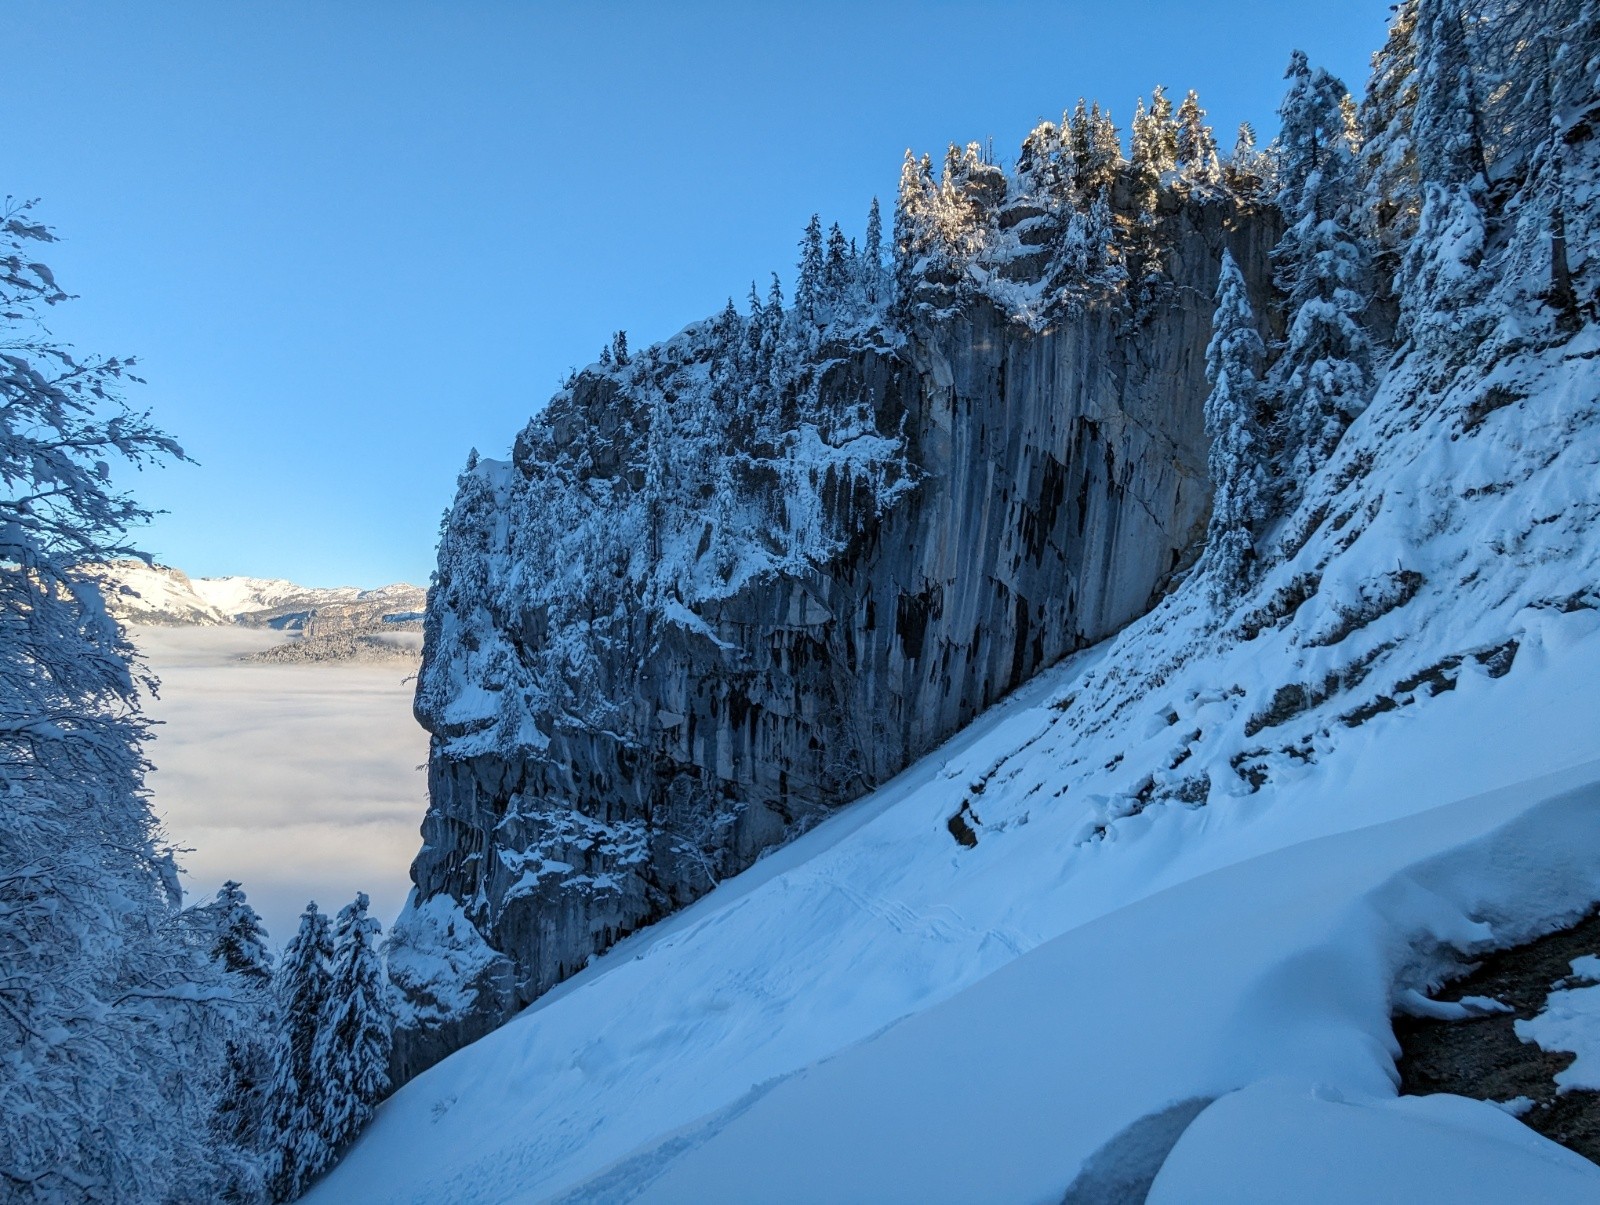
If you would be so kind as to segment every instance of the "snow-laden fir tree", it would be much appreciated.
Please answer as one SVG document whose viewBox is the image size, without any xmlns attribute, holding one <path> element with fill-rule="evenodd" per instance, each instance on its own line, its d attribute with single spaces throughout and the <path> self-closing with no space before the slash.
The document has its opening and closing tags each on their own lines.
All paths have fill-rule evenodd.
<svg viewBox="0 0 1600 1205">
<path fill-rule="evenodd" d="M 1419 0 L 1416 11 L 1417 29 L 1415 101 L 1410 124 L 1415 144 L 1415 161 L 1423 199 L 1415 233 L 1403 257 L 1399 280 L 1400 334 L 1428 350 L 1468 351 L 1485 335 L 1493 317 L 1481 305 L 1491 283 L 1482 265 L 1487 238 L 1485 162 L 1470 62 L 1459 5 L 1451 0 Z"/>
<path fill-rule="evenodd" d="M 926 154 L 919 158 L 908 148 L 903 159 L 897 192 L 893 229 L 896 294 L 903 305 L 909 302 L 924 260 L 933 250 L 935 242 L 936 198 L 930 159 Z"/>
<path fill-rule="evenodd" d="M 229 1202 L 257 1202 L 269 1197 L 268 1178 L 277 1147 L 271 1094 L 274 1069 L 276 1014 L 272 992 L 273 964 L 264 926 L 238 882 L 229 879 L 210 902 L 187 909 L 182 916 L 202 948 L 208 949 L 231 995 L 227 1005 L 234 1019 L 226 1040 L 226 1063 L 212 1127 L 217 1139 L 218 1199 Z"/>
<path fill-rule="evenodd" d="M 972 141 L 963 147 L 951 142 L 948 148 L 937 194 L 936 225 L 940 245 L 948 261 L 962 269 L 979 255 L 990 241 L 993 209 L 1004 197 L 1006 180 L 999 169 L 987 161 L 979 144 Z"/>
<path fill-rule="evenodd" d="M 1242 198 L 1255 198 L 1260 196 L 1266 186 L 1266 155 L 1258 149 L 1255 128 L 1248 122 L 1242 122 L 1238 127 L 1233 148 L 1222 168 L 1222 178 L 1232 192 Z"/>
<path fill-rule="evenodd" d="M 1051 122 L 1045 121 L 1036 126 L 1024 139 L 1017 163 L 1014 189 L 1017 195 L 1031 198 L 1059 221 L 1064 212 L 1069 213 L 1076 203 L 1074 176 L 1070 136 Z"/>
<path fill-rule="evenodd" d="M 359 892 L 353 902 L 342 909 L 338 918 L 328 999 L 312 1055 L 313 1074 L 319 1089 L 324 1142 L 336 1158 L 360 1132 L 389 1088 L 388 1068 L 392 1026 L 386 978 L 378 945 L 379 923 L 368 915 L 368 896 Z"/>
<path fill-rule="evenodd" d="M 1242 273 L 1230 252 L 1224 251 L 1216 297 L 1212 337 L 1207 348 L 1207 379 L 1212 388 L 1205 404 L 1205 424 L 1210 447 L 1208 464 L 1213 500 L 1203 567 L 1214 603 L 1223 608 L 1249 584 L 1256 540 L 1269 513 L 1271 495 L 1268 477 L 1270 447 L 1258 370 L 1265 353 Z"/>
<path fill-rule="evenodd" d="M 1167 98 L 1163 87 L 1157 85 L 1153 90 L 1150 110 L 1146 111 L 1141 97 L 1137 103 L 1131 130 L 1130 177 L 1135 205 L 1141 217 L 1153 214 L 1159 187 L 1164 175 L 1175 168 L 1178 159 L 1179 139 L 1178 127 L 1173 117 L 1171 100 Z"/>
<path fill-rule="evenodd" d="M 330 1004 L 333 946 L 328 919 L 312 901 L 301 915 L 297 933 L 286 946 L 274 982 L 279 1021 L 271 1094 L 274 1109 L 273 1128 L 278 1157 L 271 1183 L 277 1200 L 294 1200 L 334 1156 L 326 1137 L 327 1099 L 313 1054 Z"/>
<path fill-rule="evenodd" d="M 1402 253 L 1415 233 L 1421 202 L 1411 121 L 1416 101 L 1416 44 L 1417 0 L 1405 0 L 1395 7 L 1384 46 L 1373 55 L 1371 76 L 1357 115 L 1363 140 L 1357 169 L 1363 197 L 1362 231 L 1373 247 L 1375 282 L 1381 294 L 1392 292 Z"/>
<path fill-rule="evenodd" d="M 146 722 L 141 714 L 132 651 L 83 565 L 139 556 L 127 532 L 150 513 L 112 485 L 113 464 L 143 465 L 183 456 L 177 444 L 121 399 L 132 361 L 79 355 L 51 338 L 41 321 L 45 311 L 69 299 L 41 259 L 55 236 L 24 206 L 0 206 L 0 814 L 0 1198 L 9 1201 L 213 1201 L 218 1147 L 210 1123 L 223 1067 L 227 1020 L 217 1009 L 227 991 L 208 955 L 189 941 L 176 912 L 180 892 L 170 851 L 164 847 L 144 790 Z"/>
<path fill-rule="evenodd" d="M 1155 279 L 1162 269 L 1162 243 L 1156 227 L 1156 208 L 1162 182 L 1177 165 L 1178 129 L 1172 113 L 1172 105 L 1161 86 L 1153 89 L 1151 107 L 1146 112 L 1142 99 L 1138 102 L 1131 129 L 1128 179 L 1135 210 L 1135 218 L 1127 240 L 1128 262 L 1131 276 L 1142 285 L 1136 303 L 1143 304 L 1151 299 Z"/>
<path fill-rule="evenodd" d="M 1364 409 L 1371 393 L 1373 349 L 1361 317 L 1367 305 L 1368 263 L 1358 232 L 1353 157 L 1342 103 L 1347 93 L 1342 83 L 1323 69 L 1311 69 L 1304 54 L 1296 51 L 1286 74 L 1291 86 L 1280 110 L 1283 122 L 1277 165 L 1280 188 L 1277 201 L 1289 225 L 1273 253 L 1276 285 L 1285 296 L 1286 336 L 1268 382 L 1278 411 L 1279 474 L 1291 491 L 1325 462 L 1351 420 Z"/>
<path fill-rule="evenodd" d="M 1176 164 L 1182 178 L 1190 184 L 1208 187 L 1218 184 L 1221 178 L 1217 144 L 1211 128 L 1205 122 L 1206 112 L 1199 104 L 1197 93 L 1191 88 L 1179 106 L 1176 121 Z"/>
<path fill-rule="evenodd" d="M 878 198 L 874 195 L 870 206 L 862 252 L 863 282 L 866 303 L 870 306 L 876 306 L 886 301 L 887 282 L 884 277 L 882 220 Z"/>
<path fill-rule="evenodd" d="M 1050 278 L 1057 296 L 1086 295 L 1098 289 L 1119 285 L 1126 280 L 1117 226 L 1106 193 L 1102 191 L 1086 208 L 1073 211 L 1056 254 Z"/>
<path fill-rule="evenodd" d="M 824 321 L 823 309 L 825 260 L 824 239 L 819 215 L 813 213 L 801 238 L 793 313 L 797 320 L 815 327 Z"/>
<path fill-rule="evenodd" d="M 249 903 L 241 884 L 235 880 L 228 880 L 222 885 L 213 901 L 202 908 L 214 918 L 214 937 L 211 953 L 228 972 L 260 984 L 269 983 L 273 973 L 271 953 L 267 943 L 267 933 L 259 915 Z"/>
<path fill-rule="evenodd" d="M 849 305 L 855 282 L 855 256 L 839 225 L 836 221 L 830 227 L 826 243 L 823 271 L 822 306 L 826 320 L 831 320 Z"/>
<path fill-rule="evenodd" d="M 1081 159 L 1077 153 L 1076 112 L 1074 136 L 1074 163 L 1078 174 L 1076 182 L 1078 196 L 1099 196 L 1113 187 L 1124 162 L 1120 133 L 1109 109 L 1103 110 L 1096 101 L 1091 106 L 1085 119 L 1084 150 Z"/>
</svg>

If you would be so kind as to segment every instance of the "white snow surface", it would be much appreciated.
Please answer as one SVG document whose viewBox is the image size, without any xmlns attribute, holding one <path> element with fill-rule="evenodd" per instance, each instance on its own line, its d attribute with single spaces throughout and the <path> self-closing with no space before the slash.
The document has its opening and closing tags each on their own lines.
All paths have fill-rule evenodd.
<svg viewBox="0 0 1600 1205">
<path fill-rule="evenodd" d="M 1327 1086 L 1265 1081 L 1219 1099 L 1182 1136 L 1159 1171 L 1146 1205 L 1194 1205 L 1201 1202 L 1227 1202 L 1231 1205 L 1348 1205 L 1353 1202 L 1540 1202 L 1544 1205 L 1577 1204 L 1596 1200 L 1596 1165 L 1528 1130 L 1505 1109 L 1455 1096 L 1353 1098 Z"/>
<path fill-rule="evenodd" d="M 120 561 L 99 568 L 99 573 L 105 583 L 108 609 L 118 616 L 138 615 L 142 618 L 158 617 L 167 622 L 181 624 L 214 625 L 231 622 L 230 614 L 202 596 L 195 582 L 181 571 L 158 565 L 148 565 L 135 561 Z"/>
<path fill-rule="evenodd" d="M 1547 1051 L 1570 1052 L 1576 1056 L 1573 1062 L 1553 1077 L 1560 1090 L 1583 1089 L 1600 1092 L 1600 984 L 1554 991 L 1549 994 L 1544 1010 L 1530 1020 L 1517 1020 L 1514 1031 L 1524 1042 L 1532 1042 Z M 1578 963 L 1593 962 L 1593 955 L 1573 962 L 1573 970 L 1581 974 Z"/>
<path fill-rule="evenodd" d="M 226 615 L 233 616 L 269 609 L 289 600 L 311 598 L 324 602 L 353 600 L 363 592 L 357 587 L 308 588 L 283 579 L 267 579 L 242 576 L 191 579 L 192 588 L 197 596 Z"/>
<path fill-rule="evenodd" d="M 1058 696 L 1082 681 L 1103 649 L 1047 674 L 882 789 L 667 921 L 626 941 L 497 1031 L 404 1087 L 311 1202 L 630 1200 L 956 1201 L 1057 1199 L 1088 1162 L 1130 1125 L 1186 1100 L 1213 1100 L 1268 1081 L 1307 1126 L 1327 1128 L 1330 1159 L 1373 1148 L 1405 1186 L 1437 1173 L 1469 1200 L 1504 1200 L 1508 1184 L 1537 1188 L 1541 1200 L 1596 1199 L 1600 1170 L 1535 1136 L 1492 1105 L 1396 1106 L 1389 1003 L 1398 990 L 1428 988 L 1447 968 L 1441 945 L 1469 951 L 1518 940 L 1571 919 L 1600 894 L 1600 733 L 1589 719 L 1600 696 L 1600 631 L 1582 612 L 1551 623 L 1559 657 L 1522 657 L 1509 674 L 1351 730 L 1341 756 L 1287 788 L 1272 784 L 1230 808 L 1152 809 L 1116 823 L 1111 840 L 1080 840 L 1089 801 L 1052 801 L 1040 787 L 1060 771 L 1054 751 L 1040 751 Z M 1248 1112 L 1270 1106 L 1258 1093 L 1226 1107 L 1215 1122 L 1218 1159 L 1247 1160 L 1270 1148 L 1283 1157 L 1253 1169 L 1259 1199 L 1300 1199 L 1296 1142 L 1250 1144 Z M 985 793 L 979 846 L 962 851 L 943 827 L 973 774 L 1022 749 L 1021 765 Z M 1207 1200 L 1204 1161 L 1164 1174 L 1161 1200 Z M 1496 1175 L 1459 1173 L 1457 1156 L 1500 1132 Z"/>
</svg>

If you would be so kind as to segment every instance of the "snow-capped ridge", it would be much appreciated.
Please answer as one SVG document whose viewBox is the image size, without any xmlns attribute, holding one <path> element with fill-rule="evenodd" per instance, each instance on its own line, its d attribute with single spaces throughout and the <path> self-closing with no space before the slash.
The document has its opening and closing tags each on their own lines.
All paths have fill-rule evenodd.
<svg viewBox="0 0 1600 1205">
<path fill-rule="evenodd" d="M 309 613 L 328 606 L 358 604 L 370 609 L 389 605 L 393 613 L 414 620 L 425 604 L 425 590 L 402 582 L 371 589 L 350 586 L 308 587 L 283 579 L 236 576 L 192 578 L 177 568 L 138 561 L 119 561 L 109 565 L 91 567 L 95 576 L 106 586 L 107 606 L 116 617 L 132 622 L 213 625 L 237 624 L 298 628 Z"/>
</svg>

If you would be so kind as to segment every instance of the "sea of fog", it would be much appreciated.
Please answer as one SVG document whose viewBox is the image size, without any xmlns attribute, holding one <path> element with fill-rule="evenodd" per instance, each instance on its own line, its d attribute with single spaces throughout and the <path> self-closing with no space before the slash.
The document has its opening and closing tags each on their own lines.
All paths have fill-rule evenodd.
<svg viewBox="0 0 1600 1205">
<path fill-rule="evenodd" d="M 425 809 L 427 736 L 411 716 L 412 663 L 352 664 L 256 664 L 241 659 L 286 637 L 259 629 L 140 626 L 131 633 L 161 685 L 146 710 L 160 725 L 147 752 L 156 769 L 147 782 L 169 839 L 182 849 L 186 903 L 209 898 L 226 878 L 240 879 L 278 947 L 293 934 L 296 916 L 312 898 L 325 912 L 334 913 L 359 890 L 371 896 L 373 914 L 388 928 L 409 890 L 408 867 L 420 843 L 419 827 Z"/>
</svg>

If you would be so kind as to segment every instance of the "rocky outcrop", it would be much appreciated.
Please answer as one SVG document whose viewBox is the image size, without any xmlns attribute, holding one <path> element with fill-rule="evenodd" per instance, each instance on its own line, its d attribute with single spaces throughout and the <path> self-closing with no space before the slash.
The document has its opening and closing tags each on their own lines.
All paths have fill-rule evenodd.
<svg viewBox="0 0 1600 1205">
<path fill-rule="evenodd" d="M 1128 289 L 1105 290 L 1043 322 L 1024 321 L 976 289 L 914 319 L 877 323 L 813 350 L 814 372 L 777 405 L 788 432 L 815 428 L 826 463 L 811 470 L 812 493 L 798 493 L 770 435 L 726 427 L 725 490 L 763 500 L 770 528 L 745 533 L 756 552 L 776 548 L 765 571 L 722 573 L 723 589 L 639 570 L 677 556 L 645 502 L 637 529 L 618 517 L 583 538 L 583 571 L 562 579 L 577 546 L 563 533 L 529 540 L 518 526 L 585 514 L 585 499 L 649 493 L 651 430 L 693 363 L 621 388 L 614 373 L 585 373 L 523 433 L 511 465 L 477 465 L 464 478 L 431 599 L 417 716 L 433 735 L 423 847 L 412 868 L 416 891 L 398 926 L 395 973 L 407 1003 L 396 1045 L 396 1081 L 403 1081 L 581 968 L 592 955 L 697 897 L 832 810 L 892 776 L 1040 669 L 1140 616 L 1196 555 L 1208 511 L 1203 408 L 1212 293 L 1223 247 L 1233 250 L 1265 311 L 1276 219 L 1225 196 L 1165 196 L 1158 237 L 1164 270 L 1131 302 Z M 720 494 L 704 490 L 704 528 L 690 511 L 685 558 L 715 559 L 727 522 L 710 518 Z M 875 440 L 872 464 L 836 465 L 827 455 Z M 842 435 L 820 416 L 858 412 L 861 424 Z M 795 543 L 805 507 L 815 536 Z"/>
</svg>

